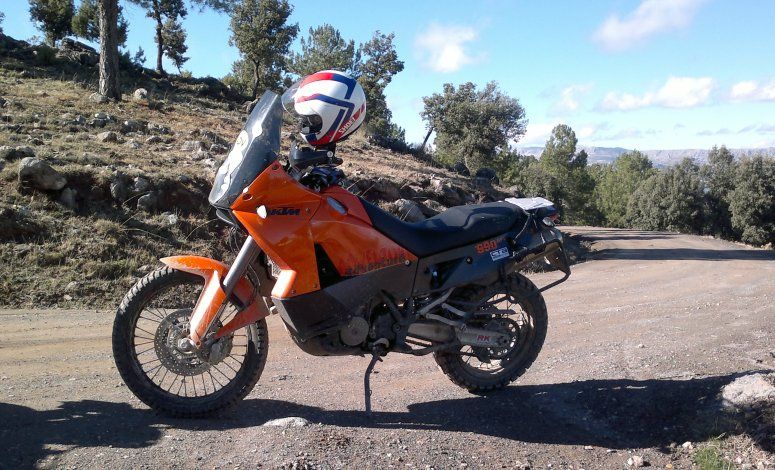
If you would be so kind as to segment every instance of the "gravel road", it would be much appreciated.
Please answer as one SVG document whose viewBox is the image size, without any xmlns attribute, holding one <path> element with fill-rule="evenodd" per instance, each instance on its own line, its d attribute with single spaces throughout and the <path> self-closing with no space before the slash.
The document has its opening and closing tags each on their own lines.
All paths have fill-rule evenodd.
<svg viewBox="0 0 775 470">
<path fill-rule="evenodd" d="M 550 316 L 549 335 L 537 363 L 516 385 L 486 397 L 473 396 L 449 383 L 430 357 L 387 356 L 373 378 L 375 419 L 369 420 L 362 413 L 362 376 L 367 358 L 319 358 L 306 355 L 292 344 L 278 318 L 270 318 L 270 358 L 259 385 L 233 414 L 214 420 L 172 420 L 156 416 L 130 394 L 113 367 L 109 337 L 113 311 L 0 311 L 0 441 L 5 449 L 0 455 L 0 468 L 39 467 L 159 468 L 174 467 L 226 468 L 548 468 L 625 468 L 630 457 L 638 456 L 656 468 L 687 468 L 700 445 L 682 446 L 685 441 L 700 443 L 721 435 L 735 439 L 762 432 L 744 423 L 733 425 L 712 416 L 719 389 L 742 375 L 775 370 L 775 253 L 703 237 L 663 233 L 577 227 L 568 230 L 592 241 L 590 260 L 576 266 L 570 280 L 545 294 Z M 763 446 L 739 450 L 740 463 L 775 468 L 772 437 L 764 436 Z M 311 424 L 298 427 L 266 427 L 264 422 L 283 417 L 302 417 Z M 554 277 L 552 273 L 533 276 L 538 285 Z"/>
</svg>

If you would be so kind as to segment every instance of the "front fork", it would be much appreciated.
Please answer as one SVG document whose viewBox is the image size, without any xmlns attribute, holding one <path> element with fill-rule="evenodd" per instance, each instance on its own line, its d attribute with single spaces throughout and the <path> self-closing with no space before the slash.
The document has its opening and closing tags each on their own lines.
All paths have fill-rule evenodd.
<svg viewBox="0 0 775 470">
<path fill-rule="evenodd" d="M 205 285 L 191 315 L 189 338 L 183 338 L 178 346 L 180 350 L 204 350 L 214 340 L 267 316 L 269 312 L 261 297 L 253 298 L 258 286 L 252 286 L 245 278 L 245 274 L 260 252 L 260 248 L 250 236 L 248 236 L 230 268 L 216 261 L 198 257 L 168 258 L 161 261 L 177 269 L 201 275 L 205 280 Z M 235 296 L 244 307 L 228 324 L 214 331 L 214 327 L 220 318 L 231 297 Z"/>
</svg>

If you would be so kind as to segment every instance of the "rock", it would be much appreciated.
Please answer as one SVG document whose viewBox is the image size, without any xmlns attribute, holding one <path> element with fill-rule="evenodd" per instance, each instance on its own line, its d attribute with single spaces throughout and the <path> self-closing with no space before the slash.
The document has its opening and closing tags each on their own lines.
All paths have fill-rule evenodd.
<svg viewBox="0 0 775 470">
<path fill-rule="evenodd" d="M 110 142 L 117 142 L 118 140 L 118 136 L 116 132 L 112 131 L 107 131 L 105 132 L 100 133 L 96 136 L 98 141 L 107 143 Z"/>
<path fill-rule="evenodd" d="M 133 93 L 133 99 L 138 100 L 146 100 L 148 97 L 148 91 L 144 88 L 137 88 Z"/>
<path fill-rule="evenodd" d="M 379 177 L 373 184 L 372 191 L 375 191 L 380 194 L 382 198 L 389 201 L 393 201 L 398 199 L 401 197 L 399 189 L 393 182 L 388 179 L 383 177 Z"/>
<path fill-rule="evenodd" d="M 632 457 L 628 458 L 627 463 L 628 466 L 635 467 L 643 467 L 647 464 L 641 456 L 633 455 Z"/>
<path fill-rule="evenodd" d="M 95 127 L 101 128 L 106 126 L 105 125 L 107 124 L 107 120 L 101 119 L 92 119 L 89 123 L 90 126 Z"/>
<path fill-rule="evenodd" d="M 151 212 L 155 209 L 158 202 L 158 198 L 152 191 L 140 197 L 137 201 L 137 208 L 146 212 Z"/>
<path fill-rule="evenodd" d="M 86 118 L 82 115 L 78 115 L 70 122 L 74 125 L 84 125 L 86 122 Z"/>
<path fill-rule="evenodd" d="M 129 132 L 137 132 L 144 131 L 147 127 L 147 122 L 140 120 L 125 120 L 122 124 L 122 132 L 126 133 Z"/>
<path fill-rule="evenodd" d="M 113 199 L 119 202 L 122 202 L 126 200 L 129 194 L 128 188 L 122 179 L 116 179 L 111 183 L 110 188 L 110 192 Z"/>
<path fill-rule="evenodd" d="M 722 406 L 725 408 L 734 410 L 749 407 L 758 403 L 766 403 L 770 401 L 775 401 L 775 374 L 768 375 L 760 373 L 742 376 L 736 379 L 729 384 L 723 387 L 721 392 Z"/>
<path fill-rule="evenodd" d="M 194 151 L 205 150 L 205 146 L 204 143 L 198 140 L 188 140 L 183 143 L 180 150 L 187 151 Z"/>
<path fill-rule="evenodd" d="M 442 204 L 432 199 L 427 199 L 421 204 L 426 208 L 431 211 L 431 215 L 425 214 L 429 217 L 436 215 L 448 209 Z"/>
<path fill-rule="evenodd" d="M 37 189 L 55 191 L 62 189 L 67 183 L 65 177 L 55 170 L 49 164 L 42 160 L 34 157 L 25 157 L 20 163 L 18 175 L 20 182 L 30 184 Z"/>
<path fill-rule="evenodd" d="M 418 222 L 426 219 L 426 216 L 424 215 L 420 205 L 413 201 L 405 199 L 399 199 L 394 202 L 394 208 L 399 218 L 408 222 Z"/>
<path fill-rule="evenodd" d="M 110 116 L 106 113 L 102 112 L 97 112 L 99 113 L 95 113 L 93 117 L 96 119 L 108 121 L 106 120 L 112 120 Z"/>
<path fill-rule="evenodd" d="M 458 174 L 465 176 L 470 176 L 470 171 L 466 165 L 462 162 L 457 162 L 453 167 L 453 171 Z"/>
<path fill-rule="evenodd" d="M 210 168 L 214 168 L 218 166 L 219 164 L 220 163 L 216 160 L 212 158 L 207 158 L 202 161 L 204 165 Z"/>
<path fill-rule="evenodd" d="M 64 188 L 60 194 L 59 201 L 60 203 L 69 209 L 74 210 L 77 208 L 76 198 L 77 192 L 74 188 Z"/>
<path fill-rule="evenodd" d="M 202 138 L 208 141 L 213 144 L 223 144 L 227 143 L 227 141 L 214 132 L 209 130 L 201 131 Z"/>
<path fill-rule="evenodd" d="M 72 301 L 73 299 L 73 297 L 67 294 L 66 293 L 63 297 L 64 300 L 67 301 Z"/>
<path fill-rule="evenodd" d="M 75 281 L 71 281 L 66 285 L 65 290 L 67 292 L 73 292 L 77 290 L 79 286 L 79 283 Z"/>
<path fill-rule="evenodd" d="M 133 183 L 132 191 L 136 193 L 144 193 L 149 191 L 151 187 L 151 183 L 147 178 L 140 176 L 134 178 Z"/>
<path fill-rule="evenodd" d="M 155 136 L 155 135 L 147 138 L 145 141 L 146 144 L 154 144 L 162 142 L 162 140 L 159 136 Z"/>
<path fill-rule="evenodd" d="M 179 220 L 178 216 L 175 214 L 168 214 L 166 217 L 165 221 L 166 225 L 170 226 L 174 226 L 178 224 Z"/>
<path fill-rule="evenodd" d="M 21 159 L 29 157 L 35 157 L 35 152 L 31 147 L 25 146 L 12 147 L 8 146 L 0 146 L 0 159 L 6 160 L 10 161 L 11 160 Z"/>
<path fill-rule="evenodd" d="M 686 441 L 680 446 L 684 449 L 693 449 L 693 445 L 691 441 Z"/>
<path fill-rule="evenodd" d="M 154 123 L 149 123 L 148 122 L 147 127 L 148 132 L 150 132 L 160 134 L 172 134 L 172 132 L 170 128 L 166 126 L 160 124 Z"/>
<path fill-rule="evenodd" d="M 268 427 L 301 427 L 309 425 L 309 421 L 303 418 L 299 417 L 288 417 L 284 418 L 274 419 L 266 422 L 261 426 Z"/>
<path fill-rule="evenodd" d="M 211 155 L 207 151 L 200 149 L 194 152 L 191 157 L 194 161 L 210 159 Z"/>
<path fill-rule="evenodd" d="M 59 48 L 56 54 L 56 58 L 64 58 L 78 63 L 82 65 L 91 66 L 97 65 L 99 61 L 99 56 L 94 48 L 82 43 L 69 38 L 65 38 L 61 40 Z"/>
<path fill-rule="evenodd" d="M 480 178 L 485 178 L 490 180 L 497 185 L 498 180 L 497 173 L 492 169 L 486 167 L 482 167 L 477 170 L 474 176 Z"/>
<path fill-rule="evenodd" d="M 132 149 L 137 149 L 141 148 L 141 145 L 136 140 L 132 139 L 128 140 L 125 145 L 126 146 Z"/>
<path fill-rule="evenodd" d="M 218 144 L 216 143 L 211 145 L 209 150 L 211 153 L 218 154 L 224 154 L 228 152 L 228 148 L 224 145 Z"/>
<path fill-rule="evenodd" d="M 465 201 L 464 197 L 454 188 L 450 184 L 447 180 L 436 178 L 430 180 L 430 189 L 438 196 L 437 199 L 445 205 L 449 207 L 460 205 L 464 203 Z"/>
<path fill-rule="evenodd" d="M 248 101 L 244 103 L 246 113 L 249 114 L 252 112 L 258 102 L 258 99 L 257 99 L 253 101 Z"/>
<path fill-rule="evenodd" d="M 93 102 L 100 103 L 105 103 L 109 101 L 109 100 L 106 96 L 102 95 L 99 93 L 94 93 L 89 96 L 89 100 Z"/>
</svg>

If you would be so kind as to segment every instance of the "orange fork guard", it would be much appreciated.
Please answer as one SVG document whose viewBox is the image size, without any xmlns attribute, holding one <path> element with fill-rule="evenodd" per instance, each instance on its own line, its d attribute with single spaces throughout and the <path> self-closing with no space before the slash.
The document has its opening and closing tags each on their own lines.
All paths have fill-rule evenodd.
<svg viewBox="0 0 775 470">
<path fill-rule="evenodd" d="M 230 267 L 223 263 L 209 258 L 194 256 L 174 256 L 160 259 L 163 264 L 174 269 L 194 274 L 202 277 L 205 281 L 205 286 L 201 293 L 193 310 L 190 323 L 190 337 L 199 348 L 209 325 L 226 299 L 226 295 L 221 286 L 221 281 Z M 270 313 L 265 303 L 261 297 L 257 296 L 246 308 L 237 313 L 232 320 L 217 331 L 215 337 L 219 338 L 266 317 Z M 250 300 L 254 290 L 249 281 L 243 277 L 238 282 L 233 292 L 244 305 Z"/>
</svg>

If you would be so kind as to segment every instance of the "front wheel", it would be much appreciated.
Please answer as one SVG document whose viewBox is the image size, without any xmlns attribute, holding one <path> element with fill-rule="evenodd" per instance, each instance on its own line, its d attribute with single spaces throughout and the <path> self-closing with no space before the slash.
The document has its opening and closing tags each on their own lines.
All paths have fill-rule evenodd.
<svg viewBox="0 0 775 470">
<path fill-rule="evenodd" d="M 251 391 L 259 379 L 264 367 L 268 353 L 268 337 L 266 323 L 263 319 L 219 340 L 218 352 L 205 361 L 190 353 L 183 352 L 177 348 L 178 340 L 187 337 L 190 317 L 204 284 L 202 277 L 165 267 L 151 273 L 142 279 L 127 293 L 118 309 L 113 328 L 112 342 L 114 358 L 120 375 L 130 390 L 143 402 L 160 413 L 173 417 L 200 418 L 218 414 L 234 406 Z M 224 324 L 237 313 L 236 307 L 228 305 L 221 318 Z"/>
<path fill-rule="evenodd" d="M 473 303 L 477 312 L 477 324 L 471 326 L 493 330 L 510 335 L 509 344 L 502 348 L 481 348 L 464 346 L 458 351 L 434 352 L 434 358 L 438 365 L 451 381 L 463 388 L 475 393 L 483 393 L 504 387 L 525 373 L 538 356 L 546 336 L 548 324 L 548 317 L 545 303 L 541 294 L 532 282 L 521 274 L 513 274 L 497 287 L 485 292 L 471 292 L 468 298 L 462 300 Z"/>
</svg>

